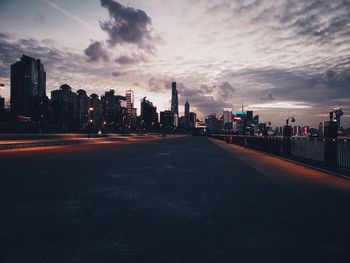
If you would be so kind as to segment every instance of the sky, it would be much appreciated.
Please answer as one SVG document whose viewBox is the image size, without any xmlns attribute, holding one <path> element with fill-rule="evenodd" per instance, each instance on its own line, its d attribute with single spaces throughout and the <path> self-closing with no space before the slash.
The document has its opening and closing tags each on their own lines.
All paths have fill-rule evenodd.
<svg viewBox="0 0 350 263">
<path fill-rule="evenodd" d="M 145 96 L 156 105 L 158 111 L 170 108 L 171 92 L 171 82 L 176 81 L 178 86 L 180 115 L 184 110 L 186 99 L 200 118 L 212 113 L 221 116 L 223 108 L 230 107 L 238 111 L 244 100 L 245 110 L 254 110 L 263 122 L 271 121 L 272 126 L 281 126 L 290 115 L 296 118 L 296 125 L 310 125 L 318 127 L 319 122 L 329 120 L 328 114 L 335 107 L 343 107 L 342 125 L 350 127 L 350 0 L 290 0 L 176 0 L 131 0 L 123 1 L 101 0 L 0 0 L 0 83 L 5 83 L 5 88 L 0 91 L 0 95 L 10 98 L 10 66 L 25 54 L 41 60 L 47 73 L 47 91 L 49 98 L 51 91 L 66 83 L 75 91 L 81 89 L 100 95 L 113 88 L 117 94 L 125 94 L 126 89 L 133 89 L 135 93 L 135 105 L 139 107 L 139 100 Z"/>
</svg>

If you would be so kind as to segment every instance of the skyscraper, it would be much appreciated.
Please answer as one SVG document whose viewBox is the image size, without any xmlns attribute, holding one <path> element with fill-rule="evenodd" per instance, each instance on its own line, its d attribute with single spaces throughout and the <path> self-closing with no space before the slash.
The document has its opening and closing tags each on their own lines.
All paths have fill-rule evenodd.
<svg viewBox="0 0 350 263">
<path fill-rule="evenodd" d="M 185 116 L 189 116 L 188 115 L 190 111 L 190 106 L 188 102 L 189 101 L 186 101 L 185 106 Z"/>
<path fill-rule="evenodd" d="M 126 105 L 128 116 L 131 117 L 132 115 L 132 110 L 134 106 L 134 94 L 133 90 L 127 90 L 126 93 Z"/>
<path fill-rule="evenodd" d="M 176 82 L 172 82 L 172 95 L 171 106 L 171 110 L 174 114 L 178 116 L 178 92 L 176 88 Z"/>
<path fill-rule="evenodd" d="M 46 73 L 43 66 L 40 61 L 25 55 L 21 56 L 21 60 L 11 65 L 11 110 L 16 114 L 22 114 L 31 116 L 35 116 L 37 113 L 39 104 L 43 101 L 46 96 Z"/>
</svg>

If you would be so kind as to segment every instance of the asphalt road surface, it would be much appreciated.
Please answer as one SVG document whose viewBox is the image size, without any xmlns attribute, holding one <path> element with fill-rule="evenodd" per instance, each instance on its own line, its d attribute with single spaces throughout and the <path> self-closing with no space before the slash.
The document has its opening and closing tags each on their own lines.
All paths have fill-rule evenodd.
<svg viewBox="0 0 350 263">
<path fill-rule="evenodd" d="M 79 262 L 138 262 L 191 262 L 195 263 L 210 262 L 318 262 L 350 262 L 350 181 L 321 173 L 273 158 L 265 160 L 263 154 L 256 153 L 202 137 L 186 137 L 130 143 L 111 143 L 0 152 L 0 263 L 31 262 L 58 262 L 62 263 Z"/>
</svg>

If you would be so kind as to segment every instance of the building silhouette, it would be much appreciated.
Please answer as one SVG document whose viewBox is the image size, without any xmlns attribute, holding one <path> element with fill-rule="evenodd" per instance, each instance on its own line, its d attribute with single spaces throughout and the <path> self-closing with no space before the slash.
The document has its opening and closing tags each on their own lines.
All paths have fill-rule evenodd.
<svg viewBox="0 0 350 263">
<path fill-rule="evenodd" d="M 46 97 L 46 73 L 43 65 L 40 60 L 35 59 L 25 55 L 21 56 L 21 60 L 11 65 L 11 111 L 17 115 L 26 115 L 30 117 L 38 117 L 40 113 L 39 111 L 40 107 L 39 106 Z"/>
<path fill-rule="evenodd" d="M 196 113 L 192 112 L 189 112 L 187 116 L 188 126 L 190 129 L 195 128 L 196 123 L 197 119 L 197 117 Z"/>
<path fill-rule="evenodd" d="M 171 110 L 177 117 L 179 113 L 178 108 L 178 92 L 176 86 L 176 82 L 172 82 L 172 93 L 171 106 Z"/>
<path fill-rule="evenodd" d="M 101 99 L 103 107 L 103 121 L 110 126 L 115 124 L 117 120 L 117 99 L 115 95 L 115 91 L 114 90 L 110 90 L 110 91 L 105 92 L 104 96 L 101 97 Z"/>
<path fill-rule="evenodd" d="M 4 111 L 5 109 L 5 98 L 4 98 L 0 96 L 0 112 Z"/>
<path fill-rule="evenodd" d="M 221 132 L 222 128 L 222 122 L 217 118 L 215 113 L 213 113 L 205 117 L 205 124 L 208 130 L 208 132 Z"/>
<path fill-rule="evenodd" d="M 87 126 L 88 118 L 89 98 L 85 90 L 79 89 L 77 92 L 77 114 L 79 123 L 79 127 L 85 127 Z"/>
<path fill-rule="evenodd" d="M 94 93 L 90 95 L 90 102 L 89 109 L 91 109 L 90 112 L 89 120 L 91 124 L 91 126 L 96 127 L 97 127 L 101 126 L 103 114 L 103 106 L 102 102 L 97 94 Z"/>
<path fill-rule="evenodd" d="M 70 86 L 66 84 L 60 85 L 60 89 L 51 92 L 51 103 L 53 111 L 53 118 L 54 122 L 58 123 L 60 128 L 66 129 L 72 127 L 77 124 L 78 115 L 77 98 L 77 93 L 73 92 Z"/>
<path fill-rule="evenodd" d="M 132 115 L 132 110 L 134 107 L 134 94 L 133 90 L 127 90 L 126 93 L 126 105 L 128 116 L 131 117 Z"/>
<path fill-rule="evenodd" d="M 140 116 L 143 128 L 152 129 L 158 125 L 158 116 L 157 109 L 154 105 L 153 107 L 153 103 L 148 100 L 147 101 L 145 96 L 141 101 L 141 105 L 140 110 L 141 108 L 141 114 Z"/>
<path fill-rule="evenodd" d="M 190 106 L 187 100 L 185 104 L 185 109 L 184 113 L 185 117 L 188 116 L 188 115 L 190 111 Z"/>
<path fill-rule="evenodd" d="M 170 110 L 166 110 L 161 112 L 160 113 L 160 123 L 162 127 L 162 130 L 169 132 L 174 130 L 174 112 Z"/>
</svg>

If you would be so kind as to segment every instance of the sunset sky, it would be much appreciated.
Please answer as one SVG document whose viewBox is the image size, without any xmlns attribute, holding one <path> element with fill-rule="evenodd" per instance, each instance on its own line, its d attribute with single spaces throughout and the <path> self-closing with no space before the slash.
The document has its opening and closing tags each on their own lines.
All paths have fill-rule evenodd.
<svg viewBox="0 0 350 263">
<path fill-rule="evenodd" d="M 246 109 L 252 109 L 264 121 L 271 121 L 273 126 L 281 126 L 286 118 L 293 115 L 297 120 L 296 125 L 317 125 L 321 121 L 328 120 L 328 114 L 335 106 L 342 107 L 345 115 L 342 119 L 343 126 L 350 127 L 350 0 L 310 0 L 306 1 L 268 0 L 203 1 L 195 0 L 131 0 L 127 1 L 99 0 L 0 0 L 0 83 L 5 83 L 5 89 L 0 90 L 0 95 L 9 98 L 10 80 L 10 66 L 24 54 L 43 60 L 47 74 L 47 94 L 66 82 L 75 90 L 84 89 L 89 93 L 101 94 L 110 89 L 115 89 L 117 94 L 125 94 L 126 89 L 134 89 L 136 106 L 139 107 L 139 99 L 145 96 L 157 106 L 158 110 L 170 109 L 171 81 L 177 80 L 179 93 L 180 115 L 183 111 L 183 105 L 188 99 L 192 111 L 197 112 L 200 118 L 211 113 L 222 114 L 223 108 L 230 107 L 238 111 L 243 98 Z"/>
</svg>

